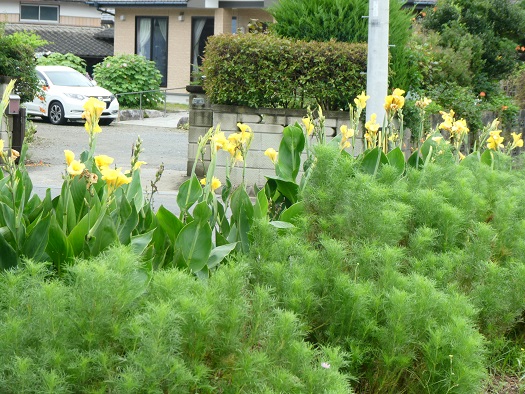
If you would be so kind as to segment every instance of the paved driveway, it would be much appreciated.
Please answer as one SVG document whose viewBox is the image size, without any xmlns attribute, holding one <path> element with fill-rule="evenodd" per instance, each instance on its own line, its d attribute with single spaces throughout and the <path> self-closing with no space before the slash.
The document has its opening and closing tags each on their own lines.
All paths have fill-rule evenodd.
<svg viewBox="0 0 525 394">
<path fill-rule="evenodd" d="M 97 137 L 96 154 L 105 154 L 115 158 L 115 164 L 124 170 L 130 168 L 130 163 L 132 147 L 139 135 L 143 141 L 143 151 L 140 158 L 148 163 L 141 168 L 142 184 L 145 189 L 151 190 L 150 183 L 155 177 L 155 173 L 162 162 L 165 168 L 161 181 L 157 185 L 160 194 L 154 199 L 156 208 L 162 204 L 172 211 L 177 211 L 175 200 L 178 187 L 186 178 L 186 171 L 188 140 L 188 132 L 176 128 L 179 119 L 187 115 L 187 111 L 178 113 L 169 113 L 167 117 L 115 122 L 109 126 L 102 127 L 102 132 Z M 64 150 L 68 149 L 74 152 L 78 158 L 82 151 L 88 149 L 88 135 L 82 123 L 71 123 L 61 126 L 54 126 L 35 118 L 33 121 L 37 128 L 34 142 L 30 144 L 28 152 L 28 170 L 37 193 L 44 194 L 47 188 L 51 188 L 54 195 L 59 193 L 65 168 L 64 155 Z"/>
</svg>

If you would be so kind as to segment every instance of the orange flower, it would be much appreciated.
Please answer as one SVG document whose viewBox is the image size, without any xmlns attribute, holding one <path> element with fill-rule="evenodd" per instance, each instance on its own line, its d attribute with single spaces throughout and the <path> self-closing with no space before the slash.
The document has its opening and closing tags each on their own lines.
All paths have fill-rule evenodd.
<svg viewBox="0 0 525 394">
<path fill-rule="evenodd" d="M 481 97 L 485 97 L 486 95 L 486 93 L 482 91 L 482 92 L 479 93 L 480 98 Z"/>
</svg>

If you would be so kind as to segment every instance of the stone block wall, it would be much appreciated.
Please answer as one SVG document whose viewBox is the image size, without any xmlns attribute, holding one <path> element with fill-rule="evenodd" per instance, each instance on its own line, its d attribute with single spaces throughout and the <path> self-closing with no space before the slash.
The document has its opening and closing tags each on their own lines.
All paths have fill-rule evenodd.
<svg viewBox="0 0 525 394">
<path fill-rule="evenodd" d="M 187 170 L 189 176 L 195 159 L 198 138 L 211 128 L 219 125 L 226 136 L 239 130 L 236 123 L 243 123 L 250 126 L 254 134 L 247 160 L 245 178 L 247 185 L 256 185 L 261 187 L 266 183 L 265 175 L 275 175 L 273 164 L 264 154 L 265 150 L 271 147 L 278 151 L 284 127 L 298 122 L 302 125 L 301 119 L 306 115 L 306 110 L 299 110 L 264 108 L 256 109 L 238 106 L 210 105 L 204 95 L 191 95 L 190 98 L 188 163 Z M 336 135 L 341 125 L 349 123 L 349 112 L 326 112 L 325 128 L 328 140 Z M 226 172 L 226 163 L 229 158 L 229 153 L 219 150 L 216 171 L 216 176 L 224 182 Z M 234 185 L 240 184 L 242 180 L 242 164 L 238 162 L 236 167 L 231 171 L 230 178 Z M 356 153 L 360 153 L 363 148 L 363 141 L 359 139 L 356 143 Z M 202 166 L 198 165 L 196 170 L 199 176 L 203 175 Z M 204 159 L 209 161 L 209 150 Z"/>
</svg>

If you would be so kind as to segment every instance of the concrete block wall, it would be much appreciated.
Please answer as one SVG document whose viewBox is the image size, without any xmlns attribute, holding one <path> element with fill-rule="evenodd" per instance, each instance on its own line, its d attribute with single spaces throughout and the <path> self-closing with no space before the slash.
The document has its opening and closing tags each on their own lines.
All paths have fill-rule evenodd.
<svg viewBox="0 0 525 394">
<path fill-rule="evenodd" d="M 265 150 L 271 147 L 278 151 L 284 127 L 291 125 L 297 122 L 302 125 L 301 119 L 306 115 L 306 110 L 275 109 L 263 108 L 256 109 L 238 106 L 210 105 L 206 99 L 205 107 L 200 107 L 192 104 L 193 97 L 205 97 L 201 95 L 190 95 L 188 166 L 187 167 L 189 176 L 195 159 L 198 138 L 207 132 L 209 128 L 219 125 L 226 136 L 239 131 L 236 123 L 243 123 L 250 126 L 254 134 L 246 162 L 245 181 L 248 186 L 256 185 L 261 188 L 265 183 L 267 175 L 275 175 L 274 167 L 270 160 L 264 154 Z M 328 139 L 333 138 L 339 131 L 339 127 L 344 124 L 349 125 L 349 116 L 347 112 L 326 112 L 325 128 Z M 223 183 L 226 175 L 226 164 L 229 159 L 229 153 L 219 150 L 215 174 Z M 237 163 L 230 173 L 230 179 L 234 185 L 240 184 L 242 180 L 243 167 L 242 163 Z M 363 141 L 357 139 L 355 153 L 359 154 L 363 149 Z M 209 151 L 204 159 L 209 160 Z M 198 170 L 198 175 L 202 176 L 203 172 Z M 202 166 L 197 166 L 202 170 Z"/>
</svg>

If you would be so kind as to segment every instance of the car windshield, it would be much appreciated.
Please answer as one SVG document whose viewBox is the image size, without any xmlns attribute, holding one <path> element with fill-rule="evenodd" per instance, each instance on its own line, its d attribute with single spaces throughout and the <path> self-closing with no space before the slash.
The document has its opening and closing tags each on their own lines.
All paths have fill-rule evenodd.
<svg viewBox="0 0 525 394">
<path fill-rule="evenodd" d="M 52 84 L 60 86 L 83 87 L 89 87 L 94 86 L 88 79 L 78 72 L 74 71 L 45 71 Z"/>
</svg>

